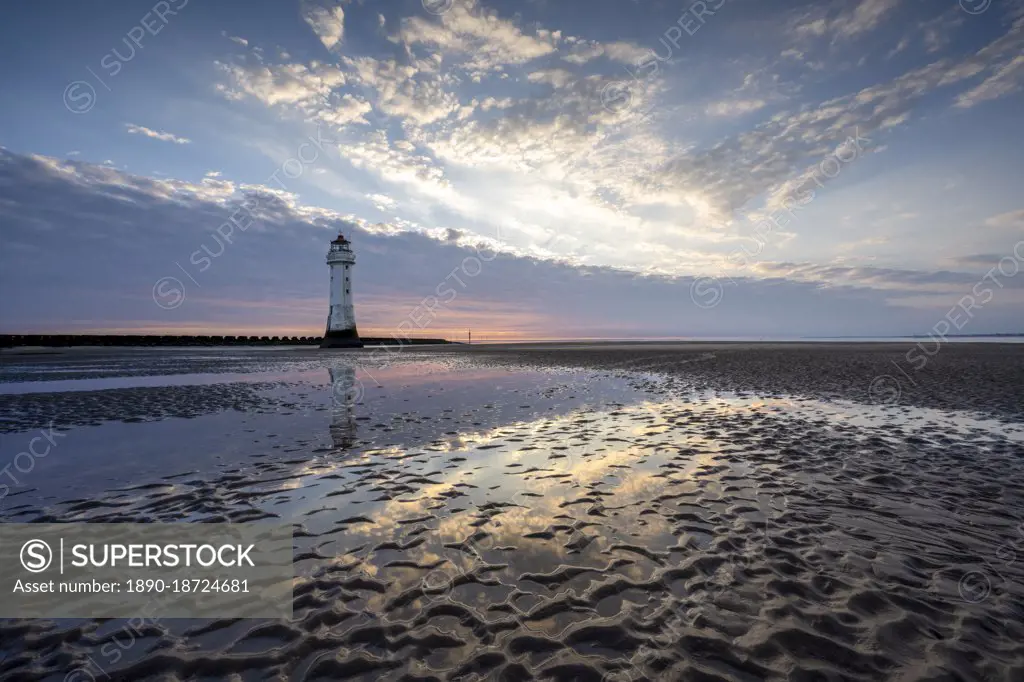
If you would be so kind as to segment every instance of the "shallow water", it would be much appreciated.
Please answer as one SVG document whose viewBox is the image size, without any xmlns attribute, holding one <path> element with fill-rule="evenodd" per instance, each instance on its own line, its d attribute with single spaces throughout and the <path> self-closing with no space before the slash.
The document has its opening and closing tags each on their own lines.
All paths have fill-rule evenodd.
<svg viewBox="0 0 1024 682">
<path fill-rule="evenodd" d="M 73 427 L 0 509 L 5 521 L 289 521 L 296 525 L 295 614 L 292 622 L 157 620 L 126 642 L 123 621 L 0 622 L 1 673 L 60 680 L 68 673 L 136 678 L 164 673 L 178 678 L 441 679 L 936 679 L 940 671 L 971 679 L 1014 679 L 1024 668 L 1024 571 L 1018 558 L 1024 548 L 1022 425 L 961 412 L 870 406 L 791 397 L 680 392 L 655 374 L 501 368 L 422 355 L 383 368 L 339 363 L 262 365 L 241 384 L 255 408 L 226 409 L 196 391 L 192 418 L 161 417 L 166 396 L 149 395 L 142 411 L 132 389 L 112 389 L 86 425 Z M 25 424 L 90 393 L 7 395 Z M 14 456 L 33 433 L 20 429 L 0 442 L 0 463 Z M 146 392 L 183 390 L 170 382 Z"/>
</svg>

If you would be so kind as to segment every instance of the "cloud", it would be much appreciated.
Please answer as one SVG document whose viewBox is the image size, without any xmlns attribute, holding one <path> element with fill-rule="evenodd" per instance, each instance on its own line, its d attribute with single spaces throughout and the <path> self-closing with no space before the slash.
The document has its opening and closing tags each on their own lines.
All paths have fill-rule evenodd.
<svg viewBox="0 0 1024 682">
<path fill-rule="evenodd" d="M 409 120 L 418 125 L 426 125 L 443 119 L 457 112 L 460 107 L 459 98 L 449 91 L 451 81 L 438 73 L 439 60 L 431 58 L 404 64 L 392 59 L 380 60 L 368 57 L 360 58 L 346 58 L 342 62 L 348 69 L 353 82 L 376 92 L 375 106 L 386 115 Z"/>
<path fill-rule="evenodd" d="M 391 141 L 386 131 L 378 130 L 369 134 L 362 140 L 344 145 L 338 149 L 358 168 L 364 169 L 392 182 L 415 185 L 423 190 L 429 185 L 435 190 L 447 187 L 443 169 L 428 156 L 417 152 L 416 147 L 405 140 Z"/>
<path fill-rule="evenodd" d="M 327 50 L 332 50 L 341 43 L 344 32 L 344 9 L 340 6 L 322 6 L 303 1 L 302 9 L 303 19 L 313 30 Z"/>
<path fill-rule="evenodd" d="M 317 110 L 314 115 L 316 119 L 337 127 L 344 127 L 351 123 L 368 124 L 365 115 L 372 111 L 373 107 L 370 103 L 350 93 L 346 93 L 332 99 L 329 107 Z"/>
<path fill-rule="evenodd" d="M 1004 213 L 991 217 L 984 222 L 988 226 L 1003 229 L 1020 229 L 1024 230 L 1024 209 Z"/>
<path fill-rule="evenodd" d="M 397 202 L 389 196 L 381 194 L 370 194 L 366 197 L 374 204 L 377 209 L 383 212 L 392 210 L 396 207 Z"/>
<path fill-rule="evenodd" d="M 576 77 L 566 69 L 554 68 L 552 69 L 544 69 L 532 72 L 527 77 L 530 82 L 548 84 L 557 88 L 561 88 L 575 81 Z"/>
<path fill-rule="evenodd" d="M 619 41 L 602 44 L 603 54 L 611 60 L 626 64 L 635 64 L 649 57 L 651 50 L 628 42 Z"/>
<path fill-rule="evenodd" d="M 964 25 L 966 14 L 959 5 L 952 6 L 939 16 L 921 23 L 920 28 L 923 43 L 926 50 L 929 54 L 939 52 L 951 42 L 953 34 L 957 29 Z"/>
<path fill-rule="evenodd" d="M 345 74 L 336 67 L 315 62 L 308 66 L 296 63 L 276 65 L 252 64 L 230 64 L 217 62 L 217 66 L 231 78 L 231 85 L 220 85 L 221 91 L 231 99 L 242 99 L 248 95 L 269 106 L 284 104 L 319 104 L 325 107 L 332 91 L 345 83 Z"/>
<path fill-rule="evenodd" d="M 556 49 L 555 43 L 561 36 L 559 32 L 539 31 L 532 35 L 524 33 L 513 21 L 499 17 L 497 12 L 482 7 L 474 0 L 460 0 L 436 20 L 418 16 L 403 18 L 399 32 L 393 39 L 410 47 L 422 46 L 468 57 L 467 68 L 488 71 L 510 64 L 520 64 L 553 53 Z"/>
<path fill-rule="evenodd" d="M 995 99 L 1020 91 L 1024 85 L 1024 55 L 1018 55 L 1012 60 L 1002 65 L 979 85 L 958 96 L 956 106 L 962 108 L 970 108 L 984 101 Z"/>
<path fill-rule="evenodd" d="M 826 78 L 816 65 L 847 63 L 847 46 L 890 23 L 903 2 L 866 0 L 852 4 L 830 3 L 803 15 L 792 30 L 806 38 L 777 59 L 712 59 L 695 47 L 685 65 L 656 61 L 654 70 L 630 80 L 619 64 L 651 57 L 651 51 L 628 42 L 603 43 L 493 12 L 476 2 L 458 2 L 443 16 L 420 15 L 387 22 L 389 44 L 367 56 L 332 56 L 325 62 L 271 64 L 257 55 L 221 67 L 229 77 L 221 90 L 230 97 L 256 99 L 286 116 L 330 123 L 344 129 L 338 151 L 364 183 L 356 197 L 387 195 L 395 204 L 367 201 L 395 218 L 383 229 L 403 231 L 401 220 L 438 227 L 448 223 L 485 237 L 501 232 L 514 253 L 567 263 L 610 267 L 669 276 L 713 272 L 766 214 L 779 208 L 795 191 L 821 177 L 821 166 L 838 153 L 849 159 L 851 139 L 860 136 L 854 159 L 884 151 L 888 137 L 935 106 L 948 107 L 961 92 L 1000 75 L 1024 45 L 1020 20 L 972 54 L 926 57 L 932 61 L 900 71 L 861 72 L 857 78 L 829 79 L 827 88 L 786 77 L 788 68 Z M 936 28 L 929 44 L 941 44 L 941 27 L 958 22 L 945 11 L 936 19 L 916 24 Z M 796 231 L 772 237 L 781 251 L 801 246 Z M 609 90 L 626 84 L 622 100 L 608 103 Z M 719 30 L 726 39 L 737 33 L 723 17 Z M 766 22 L 793 24 L 790 16 L 773 14 Z M 739 87 L 721 94 L 721 85 L 743 79 Z M 849 188 L 846 171 L 837 186 Z"/>
<path fill-rule="evenodd" d="M 843 252 L 852 252 L 861 250 L 865 247 L 879 246 L 889 243 L 890 240 L 886 237 L 869 237 L 855 241 L 839 243 L 836 247 L 837 250 Z"/>
<path fill-rule="evenodd" d="M 902 293 L 918 293 L 945 294 L 956 296 L 970 293 L 979 280 L 975 273 L 944 270 L 930 271 L 866 266 L 822 265 L 812 263 L 762 262 L 752 268 L 762 275 L 779 276 L 798 281 L 817 282 L 831 286 L 849 285 Z M 1000 289 L 1024 290 L 1024 279 L 1011 276 L 1002 276 L 998 284 L 991 285 Z M 963 264 L 969 263 L 972 269 L 978 264 L 977 256 Z M 988 263 L 989 268 L 996 267 L 1001 256 Z M 950 298 L 951 304 L 957 298 Z"/>
<path fill-rule="evenodd" d="M 885 17 L 890 14 L 901 4 L 901 0 L 860 0 L 851 8 L 849 3 L 822 3 L 799 17 L 791 25 L 790 31 L 802 39 L 813 39 L 830 35 L 838 39 L 850 39 L 869 32 L 878 27 Z"/>
<path fill-rule="evenodd" d="M 177 144 L 188 144 L 192 141 L 186 138 L 177 136 L 171 133 L 153 130 L 146 127 L 128 123 L 124 126 L 130 134 L 140 134 L 152 138 Z"/>
<path fill-rule="evenodd" d="M 739 99 L 737 100 L 727 100 L 714 103 L 708 106 L 706 110 L 708 115 L 713 116 L 720 116 L 727 117 L 744 115 L 755 112 L 763 108 L 767 105 L 766 101 L 759 99 Z"/>
<path fill-rule="evenodd" d="M 934 321 L 936 306 L 956 303 L 943 298 L 926 310 L 895 306 L 886 299 L 943 292 L 968 293 L 975 279 L 962 273 L 831 267 L 830 272 L 809 264 L 768 264 L 765 279 L 737 278 L 718 307 L 702 311 L 689 300 L 692 276 L 645 276 L 617 268 L 577 266 L 473 246 L 480 238 L 451 227 L 414 231 L 300 203 L 293 194 L 211 177 L 199 183 L 147 178 L 104 167 L 0 150 L 0 217 L 5 225 L 5 247 L 0 253 L 0 285 L 9 294 L 0 299 L 0 315 L 6 331 L 115 329 L 193 329 L 233 333 L 265 327 L 298 334 L 321 333 L 327 302 L 327 270 L 322 265 L 327 241 L 340 230 L 352 238 L 358 255 L 356 309 L 361 329 L 394 332 L 413 310 L 449 285 L 457 293 L 418 333 L 451 333 L 455 328 L 500 329 L 513 337 L 603 336 L 735 335 L 779 336 L 914 333 L 927 330 Z M 972 331 L 1010 329 L 1020 309 L 1000 305 L 1018 285 L 1008 281 Z M 160 277 L 176 277 L 185 288 L 186 302 L 175 310 L 162 310 L 153 301 L 153 286 Z M 259 200 L 254 222 L 224 244 L 216 235 L 246 201 Z M 53 239 L 60 239 L 65 248 L 52 250 Z M 273 267 L 252 267 L 272 261 Z"/>
<path fill-rule="evenodd" d="M 649 58 L 652 53 L 651 49 L 638 46 L 632 43 L 621 41 L 603 43 L 575 38 L 568 38 L 567 42 L 569 46 L 567 53 L 562 55 L 562 59 L 571 63 L 581 65 L 602 56 L 619 63 L 635 66 Z"/>
<path fill-rule="evenodd" d="M 972 271 L 984 271 L 989 269 L 998 263 L 1005 255 L 989 253 L 987 254 L 975 254 L 950 258 L 949 263 L 960 269 L 966 269 Z"/>
<path fill-rule="evenodd" d="M 994 78 L 1005 84 L 1005 68 L 999 64 L 1016 64 L 1024 44 L 1024 22 L 1024 18 L 1016 20 L 1007 32 L 993 40 L 976 53 L 958 60 L 944 58 L 906 72 L 891 80 L 866 87 L 856 92 L 790 111 L 779 112 L 753 128 L 671 161 L 656 176 L 665 189 L 702 187 L 701 194 L 718 220 L 728 220 L 731 215 L 763 193 L 781 199 L 795 186 L 803 183 L 816 166 L 855 133 L 872 139 L 869 151 L 879 151 L 882 147 L 875 134 L 905 123 L 922 100 L 936 90 L 953 86 L 987 71 L 994 72 Z M 1010 91 L 1004 86 L 987 88 L 987 93 L 994 97 Z M 801 171 L 799 164 L 808 164 Z"/>
<path fill-rule="evenodd" d="M 901 0 L 861 0 L 851 12 L 844 12 L 831 22 L 830 29 L 842 37 L 851 37 L 871 30 L 878 26 L 880 22 L 898 6 Z"/>
</svg>

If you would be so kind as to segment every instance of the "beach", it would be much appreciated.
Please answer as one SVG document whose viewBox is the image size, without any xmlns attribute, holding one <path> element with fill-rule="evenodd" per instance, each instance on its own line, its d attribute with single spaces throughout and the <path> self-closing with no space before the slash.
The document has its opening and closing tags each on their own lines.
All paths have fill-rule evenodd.
<svg viewBox="0 0 1024 682">
<path fill-rule="evenodd" d="M 309 348 L 69 349 L 53 353 L 0 355 L 0 467 L 10 464 L 0 511 L 3 522 L 280 522 L 294 528 L 294 591 L 292 620 L 0 620 L 0 678 L 15 680 L 116 679 L 591 680 L 1018 680 L 1024 676 L 1024 347 L 1013 343 L 688 343 L 486 345 L 321 351 Z M 46 456 L 18 457 L 37 436 L 49 447 Z"/>
</svg>

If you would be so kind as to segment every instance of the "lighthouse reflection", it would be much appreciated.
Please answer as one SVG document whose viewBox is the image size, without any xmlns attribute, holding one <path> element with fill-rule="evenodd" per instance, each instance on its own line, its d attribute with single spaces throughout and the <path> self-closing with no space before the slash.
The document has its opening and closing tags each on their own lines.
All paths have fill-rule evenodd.
<svg viewBox="0 0 1024 682">
<path fill-rule="evenodd" d="M 351 447 L 356 441 L 356 424 L 354 412 L 354 405 L 362 398 L 362 383 L 356 379 L 356 373 L 354 367 L 342 366 L 337 366 L 329 368 L 332 389 L 330 434 L 335 448 L 346 449 Z"/>
</svg>

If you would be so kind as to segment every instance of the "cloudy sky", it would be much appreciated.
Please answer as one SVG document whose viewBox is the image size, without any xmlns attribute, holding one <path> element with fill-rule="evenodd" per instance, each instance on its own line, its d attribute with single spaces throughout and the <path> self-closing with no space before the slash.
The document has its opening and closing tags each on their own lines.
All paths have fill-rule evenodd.
<svg viewBox="0 0 1024 682">
<path fill-rule="evenodd" d="M 959 333 L 1024 332 L 1024 134 L 1024 5 L 1014 0 L 663 1 L 657 0 L 351 0 L 346 2 L 39 0 L 0 8 L 3 107 L 0 120 L 0 332 L 323 333 L 327 310 L 326 244 L 341 230 L 353 241 L 358 260 L 353 278 L 357 320 L 364 336 L 414 328 L 419 335 L 486 338 L 895 335 L 926 333 L 946 318 Z"/>
</svg>

